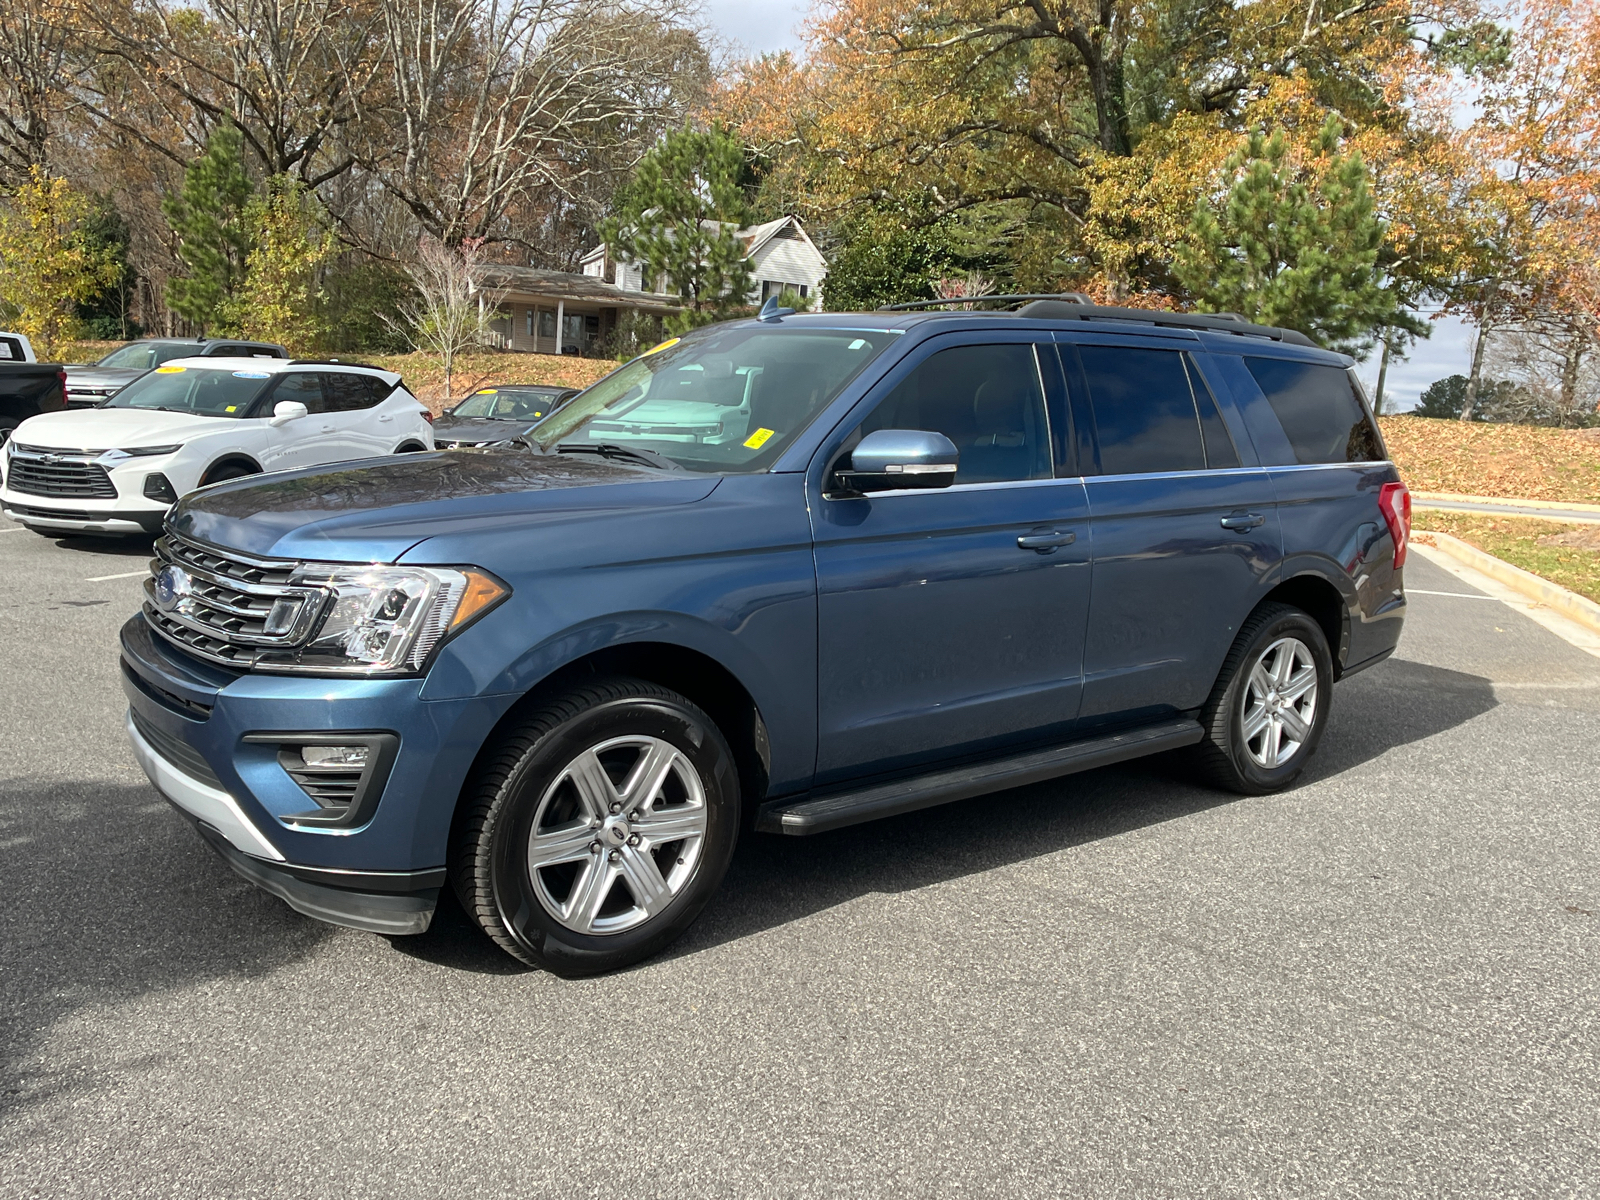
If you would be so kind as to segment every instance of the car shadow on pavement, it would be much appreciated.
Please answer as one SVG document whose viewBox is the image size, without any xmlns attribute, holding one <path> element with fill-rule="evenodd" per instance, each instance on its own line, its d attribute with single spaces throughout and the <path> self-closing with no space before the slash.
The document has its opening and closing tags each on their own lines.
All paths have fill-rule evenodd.
<svg viewBox="0 0 1600 1200">
<path fill-rule="evenodd" d="M 146 535 L 129 535 L 116 537 L 68 536 L 54 538 L 56 546 L 62 549 L 104 555 L 147 559 L 153 555 L 154 536 Z"/>
<path fill-rule="evenodd" d="M 669 954 L 690 954 L 798 920 L 866 894 L 908 891 L 1050 854 L 1239 801 L 1242 797 L 1195 782 L 1186 753 L 1176 752 L 808 838 L 749 836 L 742 842 L 726 881 L 697 924 Z M 1330 722 L 1317 755 L 1297 787 L 1355 769 L 1389 751 L 1464 724 L 1497 705 L 1490 680 L 1409 661 L 1390 661 L 1338 685 Z"/>
<path fill-rule="evenodd" d="M 725 882 L 695 926 L 667 954 L 672 957 L 694 953 L 798 920 L 866 894 L 907 891 L 1033 858 L 1234 803 L 1241 797 L 1196 783 L 1181 751 L 806 838 L 745 834 Z M 1460 726 L 1496 706 L 1492 683 L 1484 678 L 1404 660 L 1392 660 L 1337 685 L 1329 728 L 1300 786 L 1352 770 L 1393 749 Z M 444 902 L 427 934 L 391 940 L 400 952 L 449 968 L 496 973 L 520 969 L 490 942 L 451 898 Z"/>
<path fill-rule="evenodd" d="M 215 980 L 259 978 L 303 957 L 336 931 L 299 915 L 235 875 L 148 785 L 102 781 L 51 783 L 12 779 L 0 781 L 0 875 L 6 894 L 0 919 L 0 1114 L 99 1086 L 102 1074 L 77 1063 L 63 1067 L 42 1066 L 36 1052 L 52 1030 L 87 1010 L 109 1008 L 137 997 Z"/>
</svg>

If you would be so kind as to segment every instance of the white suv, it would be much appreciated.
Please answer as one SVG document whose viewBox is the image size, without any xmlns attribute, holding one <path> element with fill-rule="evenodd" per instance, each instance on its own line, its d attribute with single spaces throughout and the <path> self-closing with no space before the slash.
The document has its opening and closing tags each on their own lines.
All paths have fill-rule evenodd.
<svg viewBox="0 0 1600 1200">
<path fill-rule="evenodd" d="M 35 416 L 18 426 L 0 459 L 0 507 L 6 516 L 40 533 L 130 534 L 159 531 L 166 510 L 183 494 L 208 484 L 246 475 L 433 448 L 431 415 L 392 372 L 344 363 L 208 357 L 171 361 L 132 382 L 100 406 Z"/>
</svg>

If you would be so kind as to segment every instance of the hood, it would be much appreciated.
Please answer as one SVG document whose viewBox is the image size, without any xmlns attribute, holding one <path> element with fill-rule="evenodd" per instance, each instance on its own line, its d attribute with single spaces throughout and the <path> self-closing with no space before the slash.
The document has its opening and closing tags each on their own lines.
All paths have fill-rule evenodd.
<svg viewBox="0 0 1600 1200">
<path fill-rule="evenodd" d="M 31 417 L 20 425 L 14 435 L 24 444 L 69 451 L 98 450 L 169 444 L 203 433 L 218 431 L 232 418 L 200 416 L 146 409 L 83 408 Z"/>
<path fill-rule="evenodd" d="M 435 419 L 433 426 L 435 440 L 463 441 L 469 443 L 479 443 L 513 438 L 527 431 L 540 422 L 540 418 L 531 417 L 505 418 L 460 418 L 449 416 L 441 416 Z"/>
<path fill-rule="evenodd" d="M 65 368 L 67 376 L 69 389 L 75 387 L 119 387 L 147 373 L 147 368 L 129 368 L 103 367 L 92 365 L 71 365 Z"/>
<path fill-rule="evenodd" d="M 222 547 L 266 557 L 348 562 L 391 562 L 428 537 L 487 525 L 508 526 L 522 519 L 569 512 L 659 507 L 692 503 L 707 497 L 720 481 L 718 476 L 680 474 L 584 455 L 538 455 L 520 449 L 417 453 L 228 482 L 192 493 L 172 509 L 167 522 L 177 533 Z"/>
</svg>

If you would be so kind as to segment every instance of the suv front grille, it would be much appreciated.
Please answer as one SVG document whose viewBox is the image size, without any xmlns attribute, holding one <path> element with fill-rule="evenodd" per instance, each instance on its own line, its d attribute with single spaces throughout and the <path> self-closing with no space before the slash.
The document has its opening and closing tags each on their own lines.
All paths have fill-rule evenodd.
<svg viewBox="0 0 1600 1200">
<path fill-rule="evenodd" d="M 218 551 L 169 533 L 156 542 L 151 577 L 145 581 L 144 615 L 157 633 L 198 657 L 239 669 L 249 669 L 264 651 L 289 649 L 304 639 L 319 614 L 325 595 L 320 589 L 289 585 L 297 561 L 263 560 Z M 157 577 L 168 567 L 177 568 L 174 577 L 182 580 L 183 590 L 165 606 L 157 602 Z"/>
<path fill-rule="evenodd" d="M 37 495 L 76 498 L 114 499 L 118 496 L 115 487 L 104 469 L 96 463 L 49 453 L 37 455 L 12 452 L 7 473 L 7 485 L 14 491 Z"/>
</svg>

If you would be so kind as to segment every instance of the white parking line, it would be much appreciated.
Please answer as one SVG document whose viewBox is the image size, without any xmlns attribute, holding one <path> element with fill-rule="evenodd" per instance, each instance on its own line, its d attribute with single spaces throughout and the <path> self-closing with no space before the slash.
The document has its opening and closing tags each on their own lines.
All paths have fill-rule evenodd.
<svg viewBox="0 0 1600 1200">
<path fill-rule="evenodd" d="M 4 529 L 0 529 L 0 533 L 24 532 L 24 527 L 18 526 Z"/>
<path fill-rule="evenodd" d="M 1429 590 L 1413 588 L 1405 588 L 1406 594 L 1426 595 L 1481 600 L 1498 600 L 1495 596 Z"/>
<path fill-rule="evenodd" d="M 96 577 L 90 577 L 85 580 L 88 582 L 99 582 L 143 576 L 148 574 L 148 567 L 147 569 L 132 572 Z"/>
<path fill-rule="evenodd" d="M 1600 658 L 1600 635 L 1542 604 L 1532 601 L 1528 598 L 1436 548 L 1413 542 L 1412 547 L 1421 555 L 1467 584 L 1521 613 L 1572 645 Z"/>
</svg>

